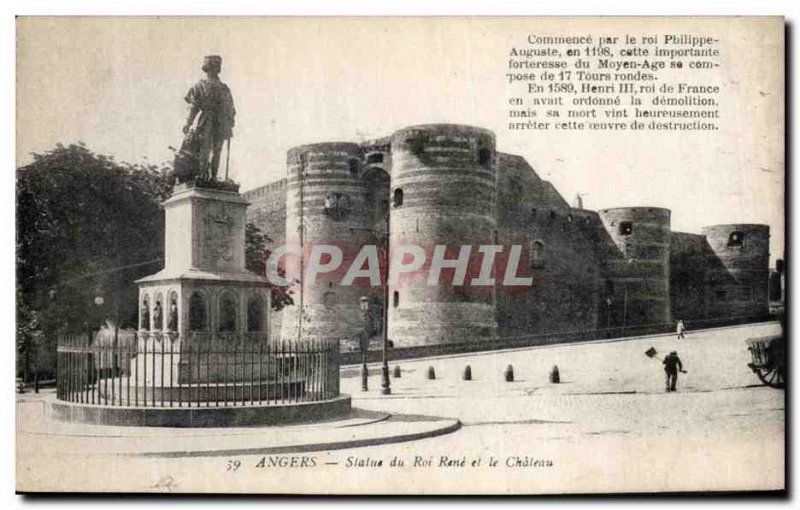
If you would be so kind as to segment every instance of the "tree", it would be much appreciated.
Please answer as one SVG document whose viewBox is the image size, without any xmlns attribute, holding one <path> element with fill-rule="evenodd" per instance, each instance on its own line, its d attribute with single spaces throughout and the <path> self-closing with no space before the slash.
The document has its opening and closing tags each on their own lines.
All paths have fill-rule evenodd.
<svg viewBox="0 0 800 510">
<path fill-rule="evenodd" d="M 42 154 L 33 154 L 33 162 L 17 169 L 17 236 L 16 251 L 18 346 L 21 353 L 28 351 L 35 333 L 43 333 L 47 343 L 46 348 L 52 348 L 56 332 L 65 330 L 85 332 L 98 327 L 105 318 L 118 318 L 121 327 L 136 325 L 138 293 L 134 281 L 158 268 L 163 258 L 163 213 L 158 205 L 170 194 L 171 186 L 166 167 L 118 163 L 111 157 L 94 154 L 82 144 L 65 146 L 58 144 L 56 148 Z"/>
<path fill-rule="evenodd" d="M 260 275 L 265 275 L 266 271 L 266 263 L 272 251 L 267 248 L 267 244 L 272 241 L 252 222 L 246 223 L 245 240 L 245 263 L 248 270 Z M 279 311 L 286 306 L 294 305 L 294 302 L 291 293 L 288 288 L 270 284 L 271 296 L 271 306 L 274 311 Z M 285 276 L 284 268 L 280 267 L 277 272 L 281 276 Z"/>
</svg>

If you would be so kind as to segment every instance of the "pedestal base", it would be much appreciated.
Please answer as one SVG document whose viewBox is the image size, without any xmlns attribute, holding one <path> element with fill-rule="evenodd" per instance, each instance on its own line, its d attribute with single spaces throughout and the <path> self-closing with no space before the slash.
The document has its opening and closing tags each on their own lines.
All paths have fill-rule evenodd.
<svg viewBox="0 0 800 510">
<path fill-rule="evenodd" d="M 347 395 L 341 395 L 333 399 L 319 402 L 259 405 L 250 403 L 234 405 L 230 403 L 226 406 L 206 406 L 200 402 L 185 403 L 180 407 L 154 407 L 99 406 L 88 404 L 80 404 L 57 401 L 50 403 L 51 416 L 58 420 L 69 422 L 89 423 L 101 425 L 157 427 L 235 427 L 277 425 L 295 423 L 324 421 L 338 418 L 348 415 L 351 411 L 351 398 Z"/>
</svg>

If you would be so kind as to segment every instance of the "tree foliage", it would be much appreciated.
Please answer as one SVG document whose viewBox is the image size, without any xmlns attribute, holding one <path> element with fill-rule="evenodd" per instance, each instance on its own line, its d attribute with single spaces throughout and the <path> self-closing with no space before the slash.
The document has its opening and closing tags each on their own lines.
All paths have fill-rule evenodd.
<svg viewBox="0 0 800 510">
<path fill-rule="evenodd" d="M 253 222 L 248 222 L 246 226 L 245 239 L 245 254 L 246 268 L 251 271 L 262 276 L 266 274 L 266 264 L 272 251 L 266 247 L 271 241 Z M 279 311 L 286 306 L 294 305 L 294 303 L 291 293 L 286 287 L 271 285 L 271 306 L 273 310 Z M 285 271 L 279 267 L 277 272 L 281 276 L 285 276 Z"/>
<path fill-rule="evenodd" d="M 163 256 L 164 224 L 159 204 L 172 190 L 166 167 L 115 162 L 113 158 L 95 154 L 83 145 L 79 145 L 59 146 L 42 154 L 33 154 L 33 162 L 17 169 L 17 244 L 17 311 L 18 345 L 24 350 L 34 332 L 44 332 L 49 339 L 59 330 L 88 331 L 97 327 L 107 318 L 119 317 L 121 328 L 136 324 L 138 294 L 134 281 L 159 269 Z"/>
</svg>

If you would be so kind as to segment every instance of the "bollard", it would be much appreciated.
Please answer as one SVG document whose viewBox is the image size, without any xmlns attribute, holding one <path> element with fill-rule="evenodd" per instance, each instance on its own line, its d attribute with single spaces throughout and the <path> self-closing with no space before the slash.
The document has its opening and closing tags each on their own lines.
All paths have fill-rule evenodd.
<svg viewBox="0 0 800 510">
<path fill-rule="evenodd" d="M 401 378 L 401 369 L 399 365 L 398 365 L 394 367 L 393 376 L 395 378 Z"/>
<path fill-rule="evenodd" d="M 555 384 L 560 383 L 560 377 L 559 370 L 557 365 L 554 365 L 551 370 L 550 375 L 550 382 Z"/>
<path fill-rule="evenodd" d="M 506 382 L 513 382 L 514 380 L 514 373 L 513 366 L 509 364 L 506 369 L 504 374 Z"/>
<path fill-rule="evenodd" d="M 432 380 L 436 379 L 436 377 L 434 369 L 432 366 L 429 366 L 427 373 L 427 379 Z"/>
<path fill-rule="evenodd" d="M 472 379 L 472 373 L 471 366 L 467 365 L 464 370 L 463 375 L 463 380 L 467 381 L 471 381 Z"/>
</svg>

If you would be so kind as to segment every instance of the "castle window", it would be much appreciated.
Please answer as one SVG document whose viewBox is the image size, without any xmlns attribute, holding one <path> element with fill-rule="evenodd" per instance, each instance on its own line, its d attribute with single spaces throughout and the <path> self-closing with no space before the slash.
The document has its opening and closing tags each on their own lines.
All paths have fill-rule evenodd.
<svg viewBox="0 0 800 510">
<path fill-rule="evenodd" d="M 381 153 L 375 153 L 368 155 L 366 160 L 367 164 L 379 164 L 384 162 L 384 155 Z"/>
<path fill-rule="evenodd" d="M 348 160 L 348 167 L 351 174 L 357 174 L 359 170 L 359 162 L 356 158 L 352 158 Z"/>
<path fill-rule="evenodd" d="M 556 219 L 557 217 L 557 215 L 556 211 L 552 210 L 549 213 L 549 219 L 552 220 Z"/>
<path fill-rule="evenodd" d="M 402 206 L 403 202 L 403 190 L 399 188 L 398 188 L 394 190 L 393 199 L 393 205 L 394 207 L 398 207 Z"/>
<path fill-rule="evenodd" d="M 743 240 L 744 234 L 741 232 L 737 231 L 733 232 L 729 235 L 727 246 L 730 247 L 743 247 Z"/>
<path fill-rule="evenodd" d="M 537 217 L 537 208 L 531 208 L 531 218 L 534 219 Z"/>
<path fill-rule="evenodd" d="M 492 158 L 491 150 L 487 148 L 483 148 L 478 151 L 478 159 L 480 166 L 487 169 L 490 167 Z"/>
<path fill-rule="evenodd" d="M 632 229 L 633 227 L 632 222 L 628 221 L 622 221 L 624 222 L 620 222 L 618 230 L 619 235 L 627 236 L 632 234 Z"/>
<path fill-rule="evenodd" d="M 398 291 L 394 291 L 393 296 L 393 307 L 397 308 L 399 305 L 399 293 Z"/>
<path fill-rule="evenodd" d="M 531 243 L 530 250 L 531 269 L 545 269 L 545 247 L 543 241 L 536 240 Z"/>
<path fill-rule="evenodd" d="M 727 299 L 727 292 L 724 290 L 717 290 L 715 294 L 717 302 L 718 301 L 726 301 Z"/>
</svg>

